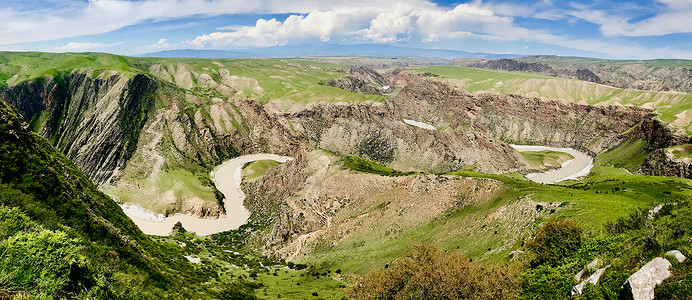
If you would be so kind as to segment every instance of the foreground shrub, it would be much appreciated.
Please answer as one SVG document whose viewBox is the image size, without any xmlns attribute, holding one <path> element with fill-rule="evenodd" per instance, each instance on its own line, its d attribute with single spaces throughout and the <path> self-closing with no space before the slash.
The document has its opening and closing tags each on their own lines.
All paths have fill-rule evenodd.
<svg viewBox="0 0 692 300">
<path fill-rule="evenodd" d="M 574 220 L 568 219 L 558 219 L 560 220 L 549 219 L 545 224 L 535 235 L 533 240 L 527 243 L 527 248 L 533 255 L 532 265 L 536 266 L 542 264 L 546 264 L 555 265 L 573 253 L 581 247 L 582 237 L 582 230 Z"/>
<path fill-rule="evenodd" d="M 356 299 L 512 299 L 517 298 L 521 288 L 518 276 L 519 270 L 518 266 L 485 266 L 479 263 L 474 263 L 458 254 L 450 254 L 437 250 L 432 246 L 416 244 L 406 255 L 390 264 L 388 268 L 370 272 L 369 274 L 356 278 L 352 285 L 346 292 L 349 298 Z"/>
</svg>

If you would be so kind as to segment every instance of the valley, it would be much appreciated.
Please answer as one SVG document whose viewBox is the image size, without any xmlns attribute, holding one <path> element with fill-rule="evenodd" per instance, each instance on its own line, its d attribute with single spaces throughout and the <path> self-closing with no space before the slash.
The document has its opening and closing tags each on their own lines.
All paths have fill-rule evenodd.
<svg viewBox="0 0 692 300">
<path fill-rule="evenodd" d="M 30 197 L 17 204 L 11 193 L 50 195 L 51 187 L 60 184 L 62 201 L 76 197 L 81 201 L 58 212 L 67 220 L 45 227 L 74 234 L 75 243 L 91 248 L 78 287 L 65 284 L 61 289 L 79 297 L 128 298 L 111 294 L 152 277 L 160 282 L 145 287 L 155 296 L 177 298 L 309 298 L 340 299 L 353 293 L 354 282 L 372 270 L 387 270 L 414 244 L 434 245 L 435 249 L 464 256 L 474 267 L 505 270 L 515 286 L 511 298 L 567 297 L 577 273 L 595 257 L 611 265 L 597 289 L 601 296 L 618 294 L 625 279 L 649 260 L 675 248 L 690 256 L 689 201 L 692 196 L 692 169 L 689 157 L 690 124 L 685 115 L 692 98 L 684 92 L 630 90 L 598 83 L 526 73 L 453 66 L 424 66 L 441 60 L 356 58 L 216 59 L 129 57 L 100 53 L 40 53 L 0 52 L 1 150 L 6 151 L 0 171 L 0 204 L 20 207 L 32 218 L 44 221 L 48 205 Z M 528 247 L 548 222 L 567 219 L 581 230 L 580 243 L 557 263 L 538 262 L 535 249 Z M 690 292 L 685 280 L 690 267 L 688 262 L 672 265 L 675 281 L 666 281 L 656 293 Z M 43 180 L 42 171 L 57 176 L 43 188 L 30 185 L 23 158 L 42 157 L 33 151 L 46 154 L 57 162 L 32 164 L 31 177 Z M 118 288 L 101 288 L 93 277 L 108 265 L 122 273 L 104 280 Z M 68 217 L 75 212 L 89 217 L 81 221 Z M 650 210 L 661 205 L 660 213 L 646 217 Z M 108 241 L 101 245 L 98 236 L 107 232 Z M 89 234 L 74 231 L 87 225 Z"/>
</svg>

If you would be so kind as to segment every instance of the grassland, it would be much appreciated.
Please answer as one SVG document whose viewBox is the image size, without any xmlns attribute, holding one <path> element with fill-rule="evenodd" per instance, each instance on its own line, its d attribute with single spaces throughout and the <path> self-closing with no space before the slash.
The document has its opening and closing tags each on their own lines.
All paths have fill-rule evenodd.
<svg viewBox="0 0 692 300">
<path fill-rule="evenodd" d="M 541 151 L 524 151 L 520 153 L 525 160 L 529 163 L 530 167 L 538 169 L 551 168 L 559 168 L 564 162 L 574 158 L 573 156 L 567 153 L 563 152 L 547 150 Z"/>
<path fill-rule="evenodd" d="M 242 181 L 246 181 L 246 180 L 250 181 L 255 180 L 263 176 L 269 167 L 274 166 L 281 164 L 282 163 L 272 160 L 259 160 L 257 161 L 249 162 L 242 167 Z"/>
<path fill-rule="evenodd" d="M 209 59 L 187 58 L 150 58 L 128 57 L 103 53 L 67 53 L 63 54 L 34 52 L 0 52 L 0 86 L 11 85 L 48 76 L 66 75 L 76 71 L 89 73 L 94 77 L 102 77 L 119 74 L 131 77 L 137 74 L 149 74 L 152 65 L 160 65 L 168 75 L 159 76 L 178 84 L 177 80 L 185 80 L 184 88 L 190 88 L 190 92 L 205 90 L 197 84 L 197 74 L 209 74 L 213 80 L 219 81 L 219 69 L 227 69 L 231 75 L 257 80 L 259 88 L 246 87 L 242 95 L 254 98 L 264 103 L 273 101 L 286 110 L 294 104 L 303 105 L 312 102 L 338 102 L 359 103 L 365 101 L 384 101 L 384 96 L 359 94 L 324 85 L 328 80 L 346 76 L 341 65 L 296 59 Z M 185 72 L 191 72 L 190 76 L 175 76 Z"/>
<path fill-rule="evenodd" d="M 130 66 L 126 58 L 121 56 L 102 53 L 68 53 L 64 54 L 52 53 L 30 52 L 0 52 L 0 86 L 5 85 L 9 85 L 46 76 L 56 76 L 60 74 L 68 74 L 74 71 L 83 70 L 81 71 L 91 70 L 92 76 L 96 77 L 109 71 L 113 71 L 130 76 L 138 72 Z"/>
<path fill-rule="evenodd" d="M 608 151 L 600 154 L 595 159 L 595 163 L 604 166 L 610 166 L 616 168 L 623 168 L 633 173 L 636 172 L 639 167 L 644 161 L 646 157 L 650 152 L 649 145 L 646 141 L 638 139 L 630 139 L 622 142 L 619 146 Z"/>
<path fill-rule="evenodd" d="M 591 104 L 611 104 L 630 105 L 653 109 L 660 114 L 661 120 L 668 122 L 692 135 L 692 125 L 689 119 L 692 109 L 692 94 L 687 94 L 675 92 L 660 92 L 622 89 L 594 83 L 583 81 L 545 76 L 524 72 L 517 72 L 449 66 L 415 68 L 420 73 L 427 72 L 441 76 L 436 78 L 447 81 L 461 89 L 471 92 L 482 91 L 494 91 L 502 93 L 512 93 L 532 97 L 544 97 Z"/>
<path fill-rule="evenodd" d="M 679 145 L 667 148 L 666 151 L 668 151 L 672 153 L 676 159 L 679 159 L 692 158 L 692 144 L 687 144 L 683 145 Z"/>
<path fill-rule="evenodd" d="M 267 257 L 246 249 L 239 240 L 242 229 L 236 232 L 230 232 L 218 234 L 208 237 L 200 237 L 187 233 L 181 233 L 168 237 L 155 237 L 157 243 L 172 255 L 183 258 L 185 256 L 199 259 L 199 264 L 191 264 L 197 273 L 211 273 L 209 280 L 201 284 L 197 289 L 215 291 L 221 294 L 222 299 L 247 299 L 233 294 L 222 294 L 227 287 L 239 287 L 246 286 L 246 293 L 262 299 L 342 299 L 344 284 L 342 275 L 334 269 L 295 264 Z"/>
</svg>

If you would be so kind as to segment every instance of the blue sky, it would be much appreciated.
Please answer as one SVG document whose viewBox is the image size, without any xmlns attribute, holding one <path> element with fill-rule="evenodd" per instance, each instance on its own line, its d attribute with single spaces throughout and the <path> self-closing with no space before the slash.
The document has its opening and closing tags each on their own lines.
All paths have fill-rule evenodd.
<svg viewBox="0 0 692 300">
<path fill-rule="evenodd" d="M 131 55 L 174 49 L 206 49 L 231 50 L 264 47 L 301 46 L 308 47 L 321 44 L 384 44 L 408 47 L 450 49 L 474 52 L 569 55 L 624 59 L 679 58 L 692 59 L 692 0 L 657 0 L 621 1 L 576 0 L 572 1 L 546 0 L 531 1 L 513 0 L 472 1 L 380 0 L 325 1 L 319 0 L 20 0 L 0 0 L 0 50 L 68 52 L 95 51 Z"/>
</svg>

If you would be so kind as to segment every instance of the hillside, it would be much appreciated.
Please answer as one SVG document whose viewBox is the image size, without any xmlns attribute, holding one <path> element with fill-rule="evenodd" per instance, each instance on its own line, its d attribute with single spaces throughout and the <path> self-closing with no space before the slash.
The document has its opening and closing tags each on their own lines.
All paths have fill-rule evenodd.
<svg viewBox="0 0 692 300">
<path fill-rule="evenodd" d="M 560 99 L 577 103 L 587 103 L 593 105 L 630 105 L 652 109 L 660 115 L 660 119 L 688 134 L 692 133 L 690 116 L 692 112 L 692 95 L 687 93 L 625 89 L 610 86 L 581 80 L 560 78 L 518 71 L 487 70 L 475 68 L 451 66 L 441 66 L 439 67 L 423 67 L 415 69 L 420 72 L 438 75 L 440 79 L 444 80 L 457 87 L 470 92 L 483 91 L 493 91 L 523 95 L 529 97 L 545 97 L 551 99 Z"/>
</svg>

